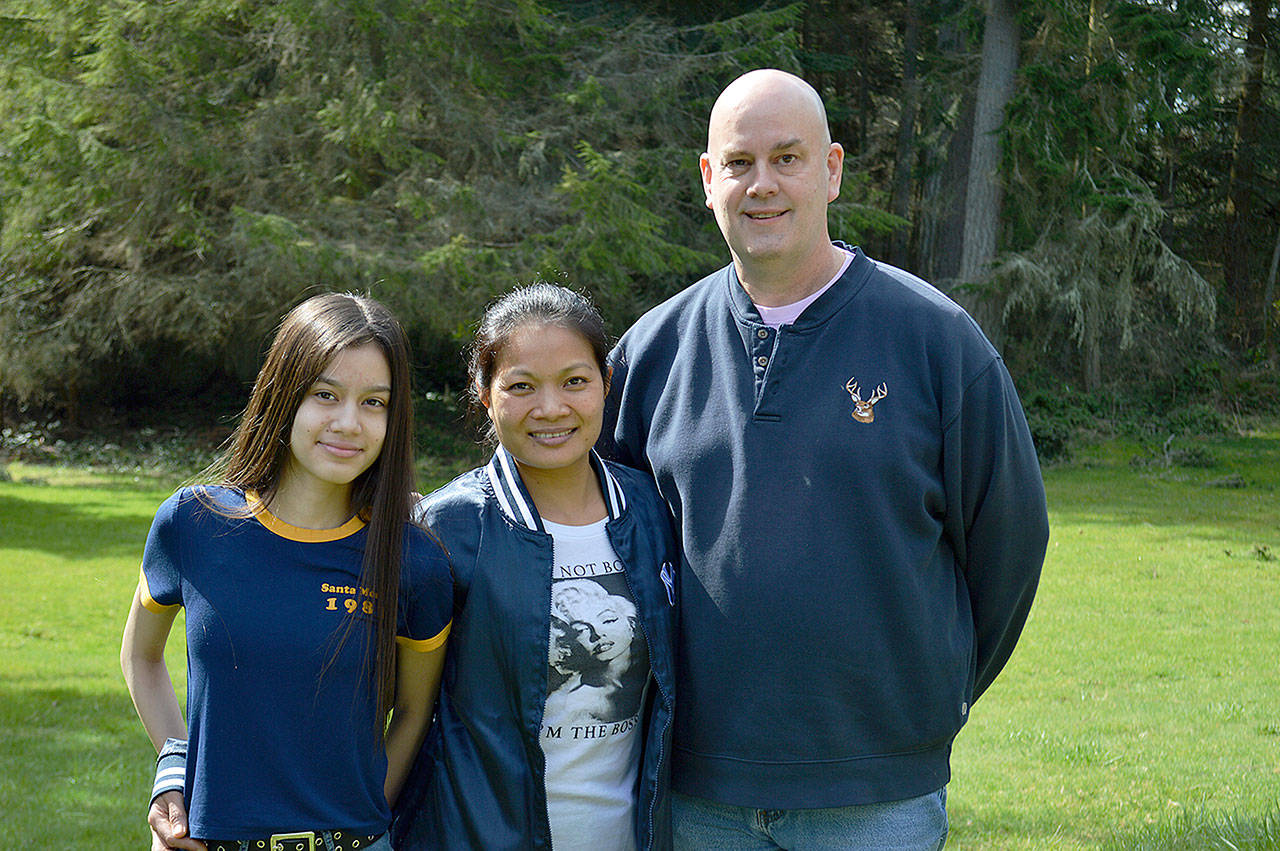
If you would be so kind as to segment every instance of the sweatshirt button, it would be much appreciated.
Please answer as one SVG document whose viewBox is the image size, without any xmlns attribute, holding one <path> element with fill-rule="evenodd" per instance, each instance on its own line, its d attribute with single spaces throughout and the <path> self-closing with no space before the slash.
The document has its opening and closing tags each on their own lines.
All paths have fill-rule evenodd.
<svg viewBox="0 0 1280 851">
<path fill-rule="evenodd" d="M 768 336 L 768 330 L 763 328 L 762 328 L 757 331 L 758 338 L 762 339 L 766 339 Z"/>
<path fill-rule="evenodd" d="M 768 358 L 764 356 L 760 356 L 756 360 L 757 365 L 762 368 L 768 366 Z"/>
</svg>

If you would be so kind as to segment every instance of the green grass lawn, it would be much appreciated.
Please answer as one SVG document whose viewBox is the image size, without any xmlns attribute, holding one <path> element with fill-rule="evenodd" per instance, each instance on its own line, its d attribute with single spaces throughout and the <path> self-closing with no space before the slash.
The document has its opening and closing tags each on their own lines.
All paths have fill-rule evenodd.
<svg viewBox="0 0 1280 851">
<path fill-rule="evenodd" d="M 1021 644 L 1004 674 L 979 702 L 956 745 L 948 804 L 953 824 L 949 848 L 1280 848 L 1280 431 L 1187 444 L 1178 452 L 1153 453 L 1115 442 L 1079 454 L 1074 464 L 1046 470 L 1053 532 L 1041 590 Z M 10 464 L 11 481 L 0 486 L 0 848 L 147 848 L 143 814 L 153 755 L 121 682 L 117 660 L 119 638 L 151 514 L 175 481 Z M 180 631 L 168 650 L 179 688 L 184 661 Z M 1182 458 L 1198 466 L 1167 465 Z M 1131 465 L 1138 454 L 1151 463 Z"/>
<path fill-rule="evenodd" d="M 1004 674 L 981 700 L 956 744 L 949 800 L 954 848 L 1280 848 L 1280 434 L 1270 432 L 1243 439 L 1204 441 L 1184 447 L 1205 466 L 1132 465 L 1139 447 L 1108 444 L 1068 467 L 1045 471 L 1053 531 L 1039 595 L 1018 649 Z"/>
<path fill-rule="evenodd" d="M 124 689 L 118 662 L 120 634 L 138 573 L 142 545 L 155 508 L 171 488 L 163 484 L 49 468 L 9 466 L 15 482 L 0 482 L 0 583 L 4 601 L 0 613 L 0 846 L 7 848 L 69 849 L 73 848 L 138 849 L 149 847 L 142 818 L 154 756 Z M 183 641 L 170 642 L 169 661 L 179 680 L 185 667 Z"/>
</svg>

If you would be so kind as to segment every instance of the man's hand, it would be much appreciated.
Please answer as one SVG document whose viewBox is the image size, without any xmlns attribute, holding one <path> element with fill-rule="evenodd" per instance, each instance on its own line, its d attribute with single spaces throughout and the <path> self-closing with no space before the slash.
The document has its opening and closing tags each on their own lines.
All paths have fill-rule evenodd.
<svg viewBox="0 0 1280 851">
<path fill-rule="evenodd" d="M 188 836 L 188 822 L 182 793 L 175 791 L 168 791 L 156 797 L 151 804 L 148 814 L 148 820 L 152 833 L 152 851 L 175 851 L 175 849 L 186 849 L 190 851 L 206 851 L 206 847 L 203 843 Z"/>
</svg>

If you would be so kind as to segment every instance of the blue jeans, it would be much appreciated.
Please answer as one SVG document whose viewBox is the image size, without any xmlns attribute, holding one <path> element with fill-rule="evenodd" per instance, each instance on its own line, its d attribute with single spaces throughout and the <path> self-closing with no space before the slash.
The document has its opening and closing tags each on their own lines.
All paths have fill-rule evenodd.
<svg viewBox="0 0 1280 851">
<path fill-rule="evenodd" d="M 769 810 L 727 805 L 696 797 L 672 793 L 672 808 L 675 848 L 680 851 L 841 851 L 864 849 L 915 851 L 936 851 L 944 846 L 948 831 L 944 789 L 904 801 L 843 807 L 815 809 Z"/>
</svg>

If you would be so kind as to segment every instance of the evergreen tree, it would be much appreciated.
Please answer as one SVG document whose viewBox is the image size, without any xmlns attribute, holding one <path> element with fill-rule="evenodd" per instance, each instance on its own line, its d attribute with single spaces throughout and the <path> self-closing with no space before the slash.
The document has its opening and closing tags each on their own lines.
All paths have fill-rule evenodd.
<svg viewBox="0 0 1280 851">
<path fill-rule="evenodd" d="M 365 289 L 392 304 L 410 326 L 428 382 L 439 386 L 461 375 L 457 348 L 483 304 L 496 293 L 541 274 L 589 289 L 618 329 L 650 303 L 719 263 L 720 246 L 695 177 L 710 99 L 729 78 L 759 64 L 795 67 L 795 6 L 679 28 L 637 14 L 549 7 L 530 0 L 229 0 L 65 2 L 61 0 L 13 0 L 0 28 L 6 60 L 0 78 L 0 389 L 21 399 L 61 403 L 74 413 L 85 392 L 135 402 L 149 389 L 194 391 L 221 375 L 242 378 L 251 372 L 269 326 L 288 306 L 316 289 Z"/>
<path fill-rule="evenodd" d="M 1275 272 L 1262 272 L 1268 253 L 1280 257 L 1280 193 L 1276 133 L 1280 128 L 1280 100 L 1277 96 L 1276 73 L 1272 72 L 1269 98 L 1267 82 L 1267 67 L 1276 63 L 1274 41 L 1280 33 L 1272 14 L 1273 0 L 1250 0 L 1241 76 L 1232 145 L 1223 246 L 1224 288 L 1232 331 L 1246 348 L 1264 340 L 1274 359 L 1274 330 L 1280 322 L 1280 310 L 1273 304 L 1275 292 Z M 1276 251 L 1266 252 L 1274 232 Z"/>
<path fill-rule="evenodd" d="M 1166 243 L 1168 211 L 1150 176 L 1162 146 L 1188 128 L 1196 106 L 1216 97 L 1211 82 L 1217 62 L 1211 8 L 1191 2 L 1172 8 L 1134 0 L 1045 3 L 1007 116 L 1005 173 L 1012 178 L 1005 252 L 993 272 L 1005 319 L 1020 325 L 1021 336 L 1048 348 L 1070 340 L 1079 351 L 1080 377 L 1089 389 L 1101 385 L 1105 358 L 1113 371 L 1125 359 L 1155 370 L 1178 367 L 1177 351 L 1188 351 L 1212 332 L 1215 305 L 1212 288 L 1200 272 Z"/>
<path fill-rule="evenodd" d="M 702 202 L 696 164 L 712 99 L 739 72 L 767 65 L 798 72 L 818 86 L 848 156 L 841 199 L 831 208 L 833 232 L 948 288 L 966 279 L 998 309 L 983 321 L 1022 369 L 1037 360 L 1074 366 L 1091 387 L 1118 364 L 1172 370 L 1214 331 L 1214 286 L 1220 285 L 1239 344 L 1265 343 L 1274 329 L 1280 254 L 1280 62 L 1274 49 L 1276 0 L 1224 5 L 1207 0 L 1045 0 L 1000 6 L 974 0 L 829 0 L 791 4 L 573 0 L 9 0 L 0 18 L 0 353 L 0 398 L 50 402 L 74 412 L 90 393 L 111 402 L 190 394 L 249 375 L 274 317 L 316 289 L 368 289 L 405 317 L 427 386 L 438 389 L 461 379 L 457 349 L 487 299 L 539 274 L 589 289 L 619 332 L 641 310 L 725 261 L 724 244 Z M 1016 12 L 1013 90 L 1004 107 L 980 78 L 992 14 Z"/>
</svg>

